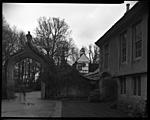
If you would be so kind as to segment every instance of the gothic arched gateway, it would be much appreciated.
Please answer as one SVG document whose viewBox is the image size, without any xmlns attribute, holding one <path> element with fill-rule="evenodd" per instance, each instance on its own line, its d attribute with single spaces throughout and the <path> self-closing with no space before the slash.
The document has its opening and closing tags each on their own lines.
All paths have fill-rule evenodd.
<svg viewBox="0 0 150 120">
<path fill-rule="evenodd" d="M 8 100 L 9 98 L 14 98 L 14 94 L 15 90 L 14 92 L 15 82 L 13 78 L 14 76 L 13 70 L 14 72 L 14 65 L 18 62 L 26 58 L 30 58 L 34 60 L 35 60 L 40 63 L 42 67 L 40 68 L 42 68 L 41 73 L 41 98 L 45 98 L 45 90 L 46 88 L 44 78 L 47 78 L 45 73 L 43 76 L 43 73 L 51 72 L 49 66 L 50 68 L 50 64 L 47 62 L 50 60 L 46 60 L 43 55 L 39 52 L 38 52 L 37 48 L 34 47 L 31 42 L 32 36 L 31 39 L 29 37 L 31 36 L 29 32 L 27 36 L 27 41 L 25 47 L 24 45 L 24 49 L 19 51 L 11 56 L 11 57 L 7 62 L 7 72 L 6 77 L 7 83 L 6 81 L 7 86 L 7 90 L 6 91 Z"/>
</svg>

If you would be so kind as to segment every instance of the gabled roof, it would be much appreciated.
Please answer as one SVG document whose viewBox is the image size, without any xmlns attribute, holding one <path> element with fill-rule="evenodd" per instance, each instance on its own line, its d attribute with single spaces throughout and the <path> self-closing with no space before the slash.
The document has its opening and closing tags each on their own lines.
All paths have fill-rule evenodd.
<svg viewBox="0 0 150 120">
<path fill-rule="evenodd" d="M 89 64 L 90 61 L 88 57 L 84 54 L 77 60 L 77 63 L 88 62 Z"/>
<path fill-rule="evenodd" d="M 100 47 L 103 42 L 107 40 L 114 34 L 118 34 L 118 32 L 132 21 L 133 21 L 133 17 L 134 19 L 138 18 L 136 17 L 142 15 L 147 9 L 148 11 L 148 2 L 137 2 L 130 10 L 125 13 L 123 17 L 122 17 L 108 30 L 100 39 L 95 42 L 95 44 L 99 46 Z"/>
</svg>

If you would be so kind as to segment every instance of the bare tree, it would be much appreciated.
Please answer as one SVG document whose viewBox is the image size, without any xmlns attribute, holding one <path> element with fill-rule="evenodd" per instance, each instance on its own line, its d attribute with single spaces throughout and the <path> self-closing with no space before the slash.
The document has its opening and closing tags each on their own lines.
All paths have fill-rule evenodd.
<svg viewBox="0 0 150 120">
<path fill-rule="evenodd" d="M 85 55 L 88 54 L 88 48 L 86 46 L 82 46 L 82 48 L 80 50 L 80 54 L 84 53 Z"/>
<path fill-rule="evenodd" d="M 5 97 L 6 97 L 6 73 L 7 59 L 8 61 L 12 54 L 13 54 L 18 51 L 18 49 L 22 48 L 21 45 L 20 41 L 18 40 L 22 39 L 23 41 L 23 31 L 22 34 L 18 33 L 16 28 L 15 25 L 12 29 L 7 22 L 3 16 L 2 29 L 2 73 L 3 71 L 2 78 L 3 76 L 2 82 L 3 86 L 2 84 L 2 96 Z"/>
<path fill-rule="evenodd" d="M 73 63 L 77 61 L 79 57 L 79 49 L 75 46 L 73 47 L 72 47 L 70 51 L 71 53 L 72 54 L 68 57 L 72 60 Z"/>
<path fill-rule="evenodd" d="M 7 23 L 4 17 L 3 16 L 3 20 L 2 35 L 2 57 L 3 65 L 5 65 L 6 60 L 10 58 L 10 56 L 16 52 L 20 49 L 22 48 L 23 42 L 24 40 L 25 42 L 25 36 L 24 32 L 18 32 L 15 26 L 12 28 L 11 29 L 8 23 Z"/>
<path fill-rule="evenodd" d="M 89 51 L 88 49 L 89 54 L 89 58 L 91 63 L 97 63 L 99 58 L 99 50 L 98 46 L 90 44 L 89 47 Z"/>
<path fill-rule="evenodd" d="M 90 63 L 94 62 L 93 61 L 93 56 L 92 45 L 89 45 L 89 55 Z"/>
<path fill-rule="evenodd" d="M 38 27 L 36 27 L 36 40 L 37 44 L 41 46 L 46 52 L 47 56 L 50 57 L 54 58 L 55 54 L 57 54 L 56 52 L 60 50 L 57 50 L 59 45 L 57 45 L 61 43 L 61 41 L 66 41 L 68 34 L 69 36 L 70 30 L 69 32 L 69 27 L 66 22 L 65 22 L 63 18 L 62 20 L 58 18 L 52 18 L 40 17 L 38 20 Z"/>
<path fill-rule="evenodd" d="M 93 63 L 99 63 L 99 56 L 100 52 L 99 51 L 99 47 L 95 45 L 94 46 L 94 52 Z"/>
</svg>

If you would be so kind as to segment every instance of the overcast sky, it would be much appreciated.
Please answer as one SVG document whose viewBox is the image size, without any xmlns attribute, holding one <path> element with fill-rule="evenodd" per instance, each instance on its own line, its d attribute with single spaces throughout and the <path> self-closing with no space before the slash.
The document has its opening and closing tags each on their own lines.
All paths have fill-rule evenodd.
<svg viewBox="0 0 150 120">
<path fill-rule="evenodd" d="M 18 30 L 21 30 L 25 32 L 30 31 L 33 36 L 35 32 L 34 31 L 37 25 L 37 20 L 38 18 L 43 16 L 50 17 L 58 17 L 65 20 L 70 27 L 72 31 L 72 38 L 73 38 L 76 45 L 79 49 L 83 46 L 89 47 L 88 46 L 89 44 L 93 44 L 116 22 L 123 16 L 126 11 L 126 3 L 130 3 L 130 8 L 134 5 L 135 5 L 136 1 L 125 1 L 125 3 L 121 4 L 77 4 L 49 3 L 44 4 L 40 3 L 3 3 L 3 6 L 2 11 L 5 18 L 11 27 L 16 26 Z"/>
</svg>

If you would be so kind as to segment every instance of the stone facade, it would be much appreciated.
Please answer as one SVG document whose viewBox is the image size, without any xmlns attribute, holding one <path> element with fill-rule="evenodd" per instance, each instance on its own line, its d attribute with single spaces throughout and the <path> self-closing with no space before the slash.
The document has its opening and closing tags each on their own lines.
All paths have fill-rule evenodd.
<svg viewBox="0 0 150 120">
<path fill-rule="evenodd" d="M 89 71 L 89 62 L 90 62 L 88 58 L 85 54 L 82 54 L 78 60 L 77 61 L 76 69 L 81 73 L 88 73 Z"/>
<path fill-rule="evenodd" d="M 148 30 L 148 7 L 147 3 L 142 2 L 138 2 L 133 8 L 126 13 L 125 13 L 123 17 L 100 38 L 96 43 L 100 48 L 100 73 L 107 72 L 111 74 L 113 78 L 117 79 L 118 85 L 118 100 L 130 103 L 132 104 L 136 103 L 140 104 L 137 102 L 141 100 L 146 102 L 147 98 L 147 52 Z M 141 31 L 140 37 L 141 37 L 140 57 L 134 57 L 136 56 L 138 51 L 136 53 L 134 48 L 138 47 L 135 42 L 136 42 L 134 38 L 134 26 L 138 25 L 140 23 L 140 27 L 135 31 Z M 122 62 L 122 56 L 124 57 L 122 52 L 121 35 L 126 32 L 125 40 L 126 38 L 125 58 L 125 62 Z"/>
</svg>

